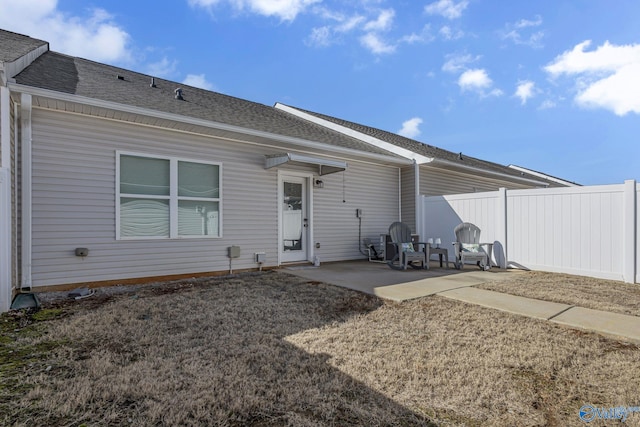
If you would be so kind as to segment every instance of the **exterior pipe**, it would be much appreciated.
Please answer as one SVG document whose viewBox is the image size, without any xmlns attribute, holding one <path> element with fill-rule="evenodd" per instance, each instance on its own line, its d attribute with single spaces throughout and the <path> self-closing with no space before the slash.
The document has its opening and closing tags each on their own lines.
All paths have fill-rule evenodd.
<svg viewBox="0 0 640 427">
<path fill-rule="evenodd" d="M 11 119 L 10 112 L 10 93 L 7 87 L 1 86 L 0 92 L 0 208 L 0 312 L 5 312 L 9 310 L 11 302 L 13 288 L 12 283 L 12 244 L 11 233 L 12 225 L 11 182 L 10 123 Z"/>
<path fill-rule="evenodd" d="M 32 177 L 32 129 L 31 122 L 32 100 L 31 95 L 22 93 L 21 98 L 21 132 L 22 138 L 21 142 L 22 150 L 22 217 L 22 273 L 21 288 L 31 288 L 32 284 Z"/>
<path fill-rule="evenodd" d="M 422 222 L 422 217 L 421 219 L 422 212 L 420 196 L 420 167 L 418 163 L 414 160 L 413 169 L 414 167 L 414 178 L 415 182 L 414 186 L 415 192 L 414 191 L 415 209 L 415 226 L 416 232 L 421 238 L 423 237 Z M 420 240 L 424 242 L 424 239 Z"/>
</svg>

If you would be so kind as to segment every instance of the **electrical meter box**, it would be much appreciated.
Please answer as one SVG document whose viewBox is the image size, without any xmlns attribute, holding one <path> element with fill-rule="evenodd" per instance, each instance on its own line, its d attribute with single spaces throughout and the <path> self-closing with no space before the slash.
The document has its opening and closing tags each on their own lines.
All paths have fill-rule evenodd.
<svg viewBox="0 0 640 427">
<path fill-rule="evenodd" d="M 240 256 L 240 247 L 238 246 L 232 246 L 228 248 L 228 257 L 231 258 L 239 258 Z"/>
</svg>

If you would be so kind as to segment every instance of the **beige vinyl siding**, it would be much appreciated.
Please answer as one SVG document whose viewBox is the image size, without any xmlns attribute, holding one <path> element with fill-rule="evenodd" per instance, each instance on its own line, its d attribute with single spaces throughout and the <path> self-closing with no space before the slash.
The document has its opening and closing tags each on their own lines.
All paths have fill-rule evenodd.
<svg viewBox="0 0 640 427">
<path fill-rule="evenodd" d="M 230 270 L 227 247 L 234 245 L 241 246 L 241 257 L 233 260 L 233 269 L 257 268 L 254 257 L 255 252 L 267 252 L 265 267 L 277 265 L 278 256 L 277 168 L 264 170 L 264 155 L 278 153 L 276 149 L 120 122 L 35 108 L 33 114 L 33 242 L 32 281 L 34 287 L 132 278 Z M 177 157 L 188 160 L 221 163 L 222 237 L 149 240 L 116 240 L 115 185 L 116 150 L 142 154 Z M 358 222 L 354 209 L 364 209 L 362 237 L 378 238 L 398 216 L 398 168 L 348 161 L 347 172 L 323 176 L 324 188 L 314 188 L 314 241 L 321 244 L 315 253 L 324 261 L 364 258 L 358 251 Z M 318 167 L 285 165 L 280 170 L 298 170 L 316 174 Z M 89 248 L 87 258 L 75 257 L 74 250 L 78 247 Z"/>
<path fill-rule="evenodd" d="M 415 170 L 413 165 L 401 168 L 401 194 L 402 196 L 401 201 L 402 205 L 401 214 L 401 220 L 408 225 L 415 234 L 416 229 L 415 210 Z"/>
<path fill-rule="evenodd" d="M 495 191 L 502 187 L 509 189 L 522 189 L 531 188 L 531 186 L 526 185 L 507 180 L 495 179 L 480 177 L 476 175 L 453 171 L 437 167 L 422 165 L 420 168 L 420 194 L 428 196 L 458 194 L 489 191 Z"/>
<path fill-rule="evenodd" d="M 314 188 L 314 243 L 320 243 L 320 248 L 314 251 L 322 262 L 366 258 L 360 252 L 358 234 L 359 221 L 356 215 L 356 209 L 362 209 L 362 229 L 361 238 L 379 239 L 380 233 L 387 233 L 390 223 L 399 220 L 398 168 L 354 162 L 349 162 L 346 172 L 323 176 L 324 188 Z M 344 199 L 343 196 L 343 177 L 344 179 Z"/>
<path fill-rule="evenodd" d="M 267 265 L 275 265 L 277 258 L 277 206 L 276 201 L 277 171 L 264 171 L 264 155 L 253 146 L 118 122 L 38 109 L 33 110 L 33 263 L 32 278 L 34 287 L 40 286 L 142 277 L 229 270 L 227 247 L 233 245 L 241 246 L 242 256 L 233 261 L 233 269 L 258 267 L 254 260 L 254 252 L 267 252 Z M 116 150 L 222 163 L 223 238 L 197 238 L 162 240 L 115 240 L 115 172 Z M 89 247 L 89 256 L 83 259 L 74 255 L 75 247 Z"/>
</svg>

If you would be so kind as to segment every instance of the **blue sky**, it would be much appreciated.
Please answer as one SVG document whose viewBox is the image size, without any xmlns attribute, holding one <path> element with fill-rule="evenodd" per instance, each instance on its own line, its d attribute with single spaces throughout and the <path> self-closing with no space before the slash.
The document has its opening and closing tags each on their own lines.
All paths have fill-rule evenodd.
<svg viewBox="0 0 640 427">
<path fill-rule="evenodd" d="M 639 0 L 550 0 L 528 1 L 484 0 L 182 0 L 145 2 L 113 0 L 0 0 L 0 27 L 51 42 L 51 50 L 75 55 L 270 105 L 280 102 L 401 134 L 449 150 L 504 164 L 514 164 L 587 185 L 621 183 L 627 179 L 640 180 L 640 4 Z"/>
</svg>

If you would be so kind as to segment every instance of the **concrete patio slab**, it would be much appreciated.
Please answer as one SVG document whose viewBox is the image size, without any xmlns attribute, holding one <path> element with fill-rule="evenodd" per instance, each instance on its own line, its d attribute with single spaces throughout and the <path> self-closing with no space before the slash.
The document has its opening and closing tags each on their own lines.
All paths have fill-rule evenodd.
<svg viewBox="0 0 640 427">
<path fill-rule="evenodd" d="M 475 268 L 466 270 L 445 269 L 437 267 L 437 261 L 431 264 L 432 268 L 428 270 L 419 269 L 397 270 L 392 269 L 383 263 L 372 263 L 365 261 L 352 261 L 323 264 L 319 267 L 307 266 L 292 266 L 284 268 L 287 272 L 304 278 L 308 280 L 327 283 L 371 294 L 396 301 L 401 301 L 434 294 L 445 290 L 457 288 L 463 286 L 472 286 L 496 280 L 505 280 L 515 274 L 521 274 L 521 271 L 493 269 L 489 271 L 481 271 Z"/>
<path fill-rule="evenodd" d="M 552 322 L 572 327 L 594 331 L 607 335 L 626 338 L 634 341 L 640 343 L 640 317 L 596 310 L 579 307 L 575 307 L 551 319 Z"/>
<path fill-rule="evenodd" d="M 441 292 L 436 295 L 448 298 L 490 308 L 544 320 L 547 320 L 571 308 L 571 305 L 557 303 L 511 295 L 498 292 L 467 287 Z"/>
</svg>

